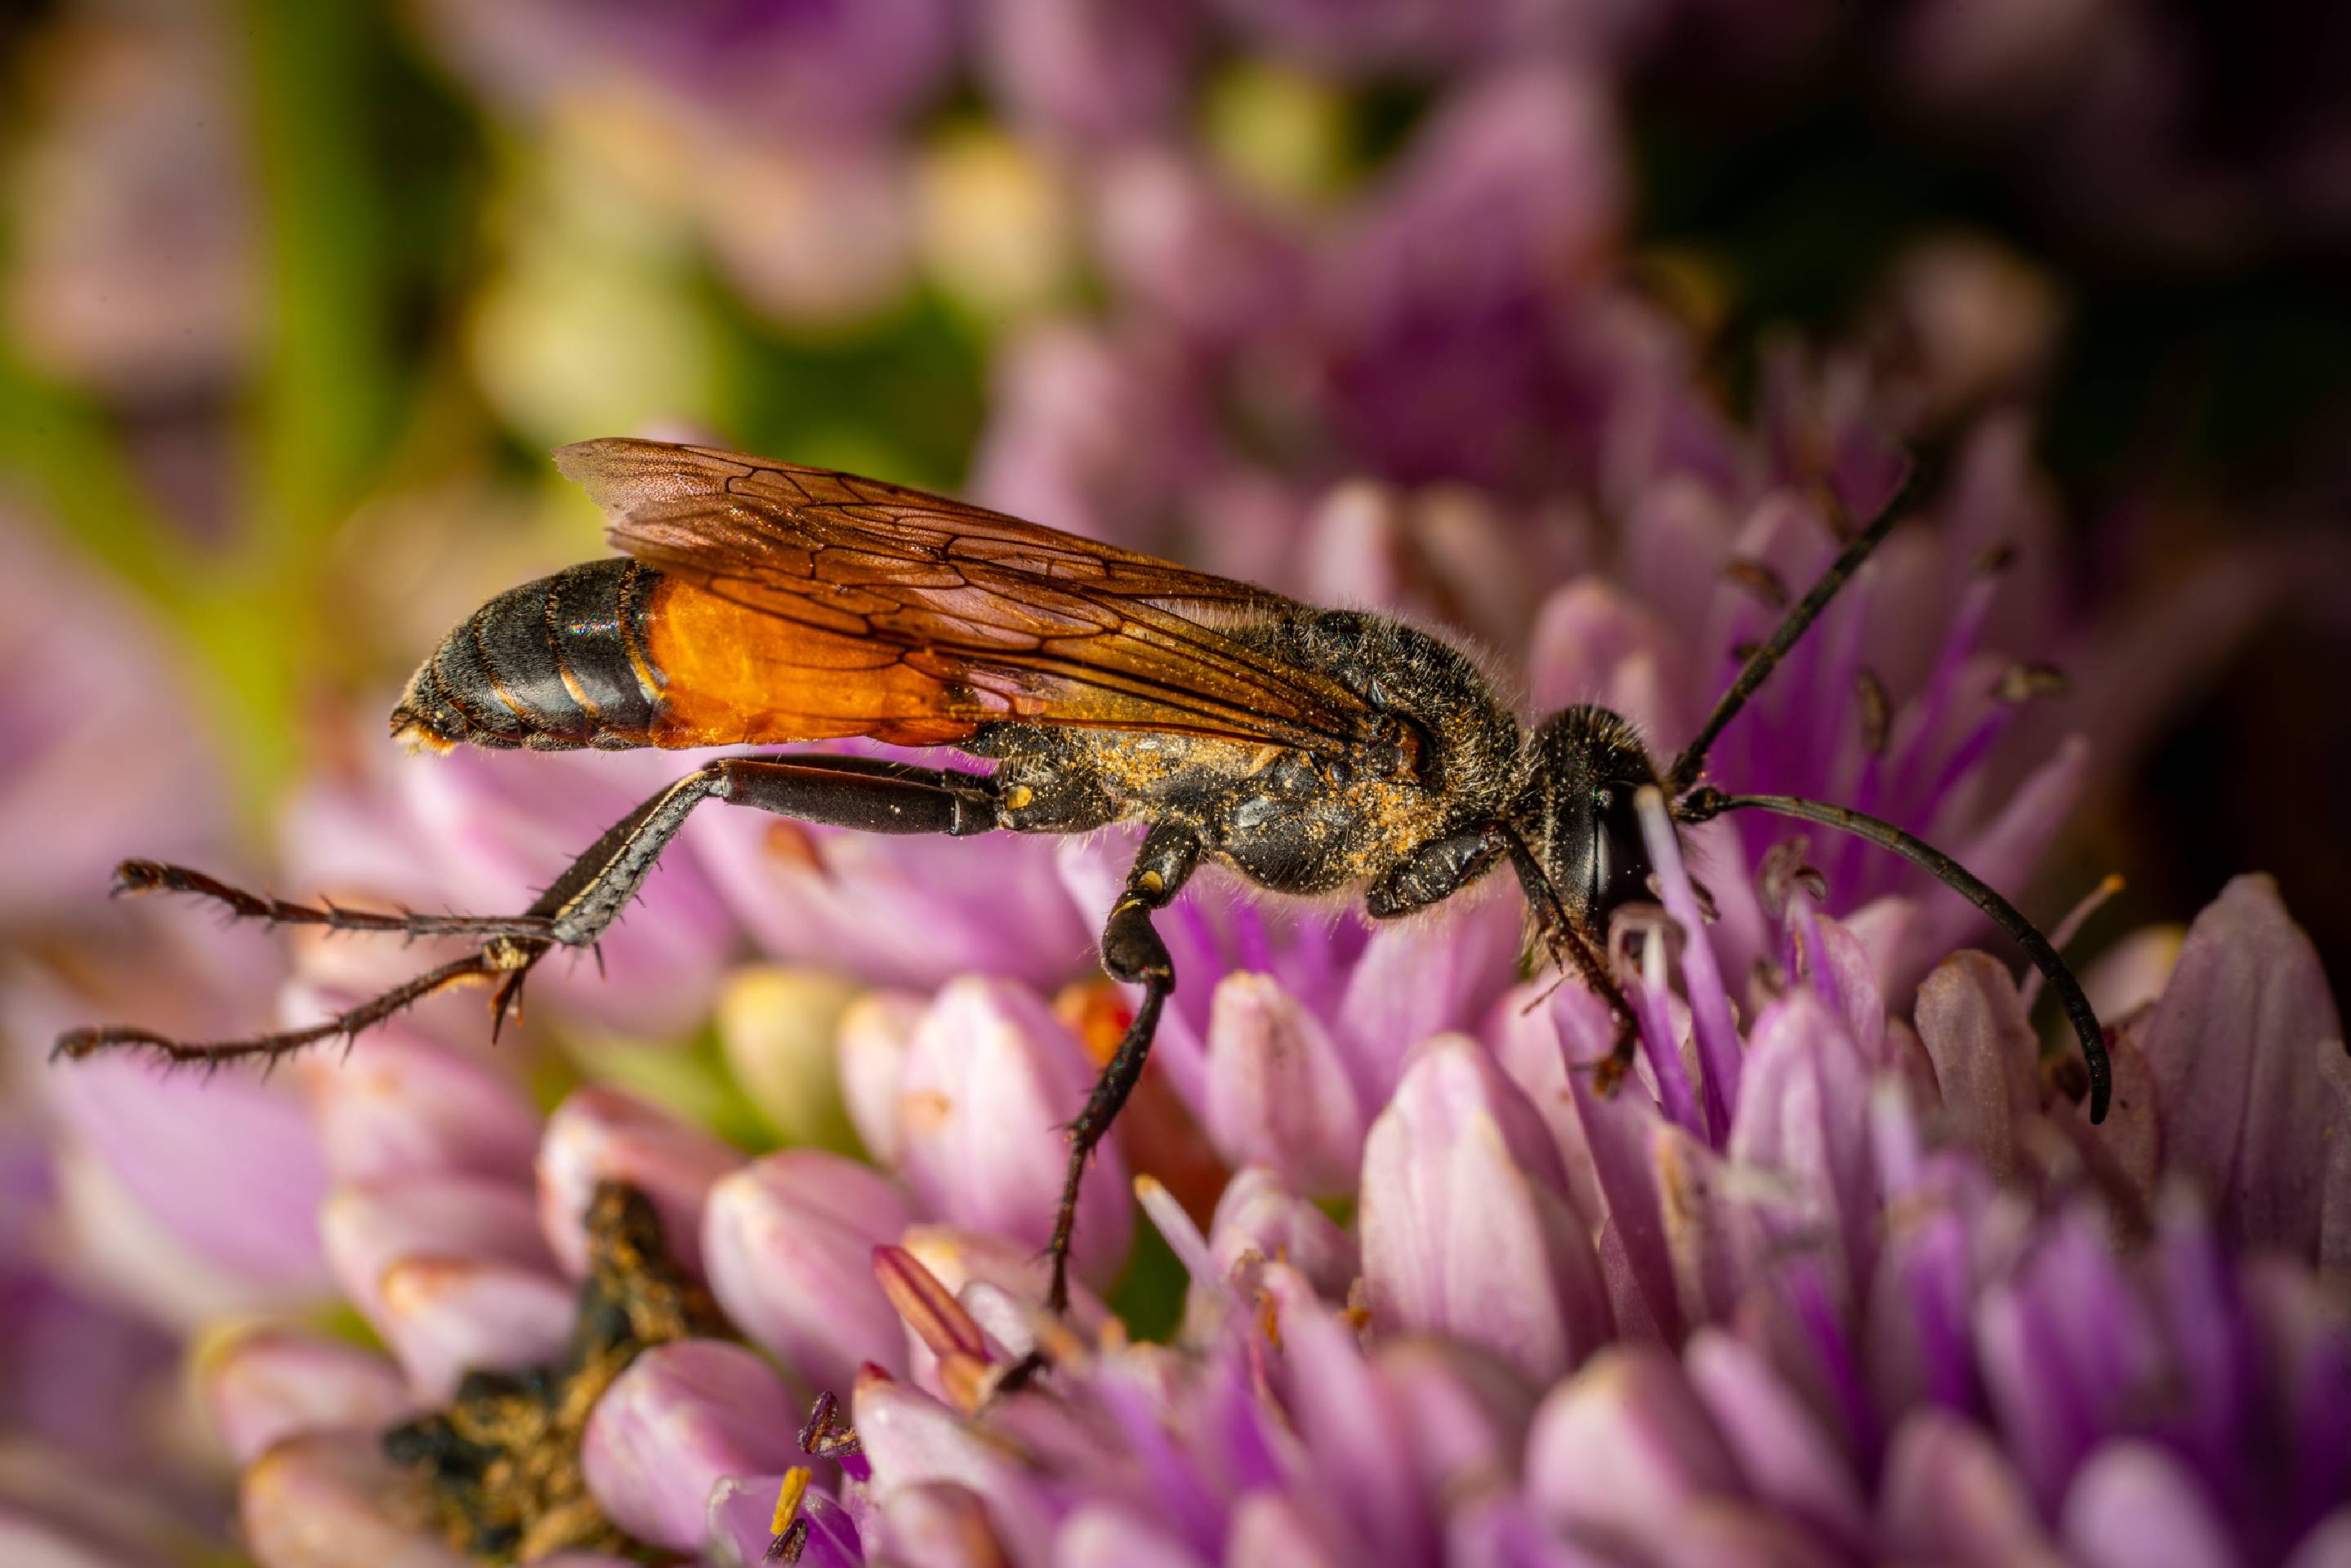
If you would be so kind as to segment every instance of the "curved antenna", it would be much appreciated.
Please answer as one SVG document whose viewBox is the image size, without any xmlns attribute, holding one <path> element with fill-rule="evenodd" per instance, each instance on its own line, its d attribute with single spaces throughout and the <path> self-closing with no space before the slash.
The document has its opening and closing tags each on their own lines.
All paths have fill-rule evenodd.
<svg viewBox="0 0 2351 1568">
<path fill-rule="evenodd" d="M 1679 795 L 1696 782 L 1711 744 L 1861 566 L 1905 515 L 1907 504 L 1925 488 L 1926 464 L 1913 457 L 1900 486 L 1867 527 L 1852 538 L 1803 597 L 1791 608 L 1765 643 L 1755 649 L 1702 726 L 1666 772 L 1662 782 L 1668 795 Z"/>
<path fill-rule="evenodd" d="M 2095 1124 L 2105 1119 L 2111 1093 L 2111 1066 L 2103 1028 L 2074 976 L 2050 942 L 2008 900 L 1944 853 L 1891 824 L 1843 806 L 1791 796 L 1729 794 L 1709 786 L 1693 791 L 1676 805 L 1675 815 L 1686 823 L 1699 823 L 1735 809 L 1761 810 L 1839 829 L 1890 850 L 1920 866 L 1990 917 L 2025 952 L 2057 993 L 2080 1042 L 2089 1078 L 2089 1119 Z"/>
</svg>

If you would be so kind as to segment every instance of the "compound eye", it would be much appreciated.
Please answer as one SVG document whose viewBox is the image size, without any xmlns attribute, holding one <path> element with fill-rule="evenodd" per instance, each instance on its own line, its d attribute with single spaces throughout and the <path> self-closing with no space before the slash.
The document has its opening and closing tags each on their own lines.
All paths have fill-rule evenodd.
<svg viewBox="0 0 2351 1568">
<path fill-rule="evenodd" d="M 1590 908 L 1603 930 L 1614 910 L 1629 903 L 1652 899 L 1648 880 L 1651 868 L 1631 790 L 1603 787 L 1594 791 L 1593 843 L 1591 863 Z"/>
</svg>

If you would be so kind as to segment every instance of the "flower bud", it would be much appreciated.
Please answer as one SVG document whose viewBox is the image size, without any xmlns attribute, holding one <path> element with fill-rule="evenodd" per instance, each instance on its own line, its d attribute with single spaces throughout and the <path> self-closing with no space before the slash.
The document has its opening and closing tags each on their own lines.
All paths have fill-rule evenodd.
<svg viewBox="0 0 2351 1568">
<path fill-rule="evenodd" d="M 2307 935 L 2291 919 L 2271 878 L 2248 875 L 2233 879 L 2194 922 L 2141 1042 L 2157 1092 L 2163 1156 L 2168 1168 L 2187 1174 L 2213 1199 L 2220 1230 L 2250 1246 L 2275 1248 L 2336 1271 L 2351 1265 L 2351 1158 L 2345 1156 L 2344 1128 L 2351 1123 L 2351 1057 L 2323 966 Z"/>
<path fill-rule="evenodd" d="M 1283 1186 L 1277 1175 L 1261 1166 L 1249 1166 L 1237 1172 L 1220 1197 L 1211 1220 L 1207 1241 L 1209 1254 L 1223 1277 L 1228 1277 L 1246 1253 L 1284 1262 L 1305 1276 L 1318 1293 L 1333 1300 L 1344 1298 L 1360 1268 L 1354 1239 L 1319 1208 Z M 1215 1282 L 1195 1281 L 1204 1287 Z"/>
<path fill-rule="evenodd" d="M 779 1474 L 799 1459 L 799 1405 L 774 1370 L 749 1349 L 716 1340 L 687 1340 L 653 1347 L 641 1353 L 598 1402 L 581 1441 L 580 1460 L 590 1490 L 609 1519 L 641 1541 L 678 1552 L 698 1551 L 705 1542 L 712 1488 L 721 1477 Z"/>
<path fill-rule="evenodd" d="M 390 1346 L 421 1399 L 445 1400 L 465 1370 L 535 1366 L 557 1359 L 568 1342 L 576 1313 L 572 1289 L 557 1275 L 525 1190 L 475 1178 L 418 1179 L 388 1189 L 342 1188 L 329 1195 L 319 1220 L 329 1261 L 344 1293 Z"/>
<path fill-rule="evenodd" d="M 980 1497 L 969 1488 L 942 1479 L 893 1487 L 879 1498 L 869 1517 L 877 1561 L 909 1563 L 914 1568 L 1003 1568 L 1008 1560 Z"/>
<path fill-rule="evenodd" d="M 904 1145 L 899 1118 L 899 1096 L 906 1054 L 914 1029 L 927 1008 L 925 1000 L 909 992 L 872 990 L 852 1001 L 839 1019 L 834 1042 L 838 1082 L 846 1113 L 867 1153 L 878 1163 L 893 1168 L 903 1161 Z"/>
<path fill-rule="evenodd" d="M 871 1495 L 881 1512 L 872 1552 L 884 1560 L 949 1563 L 1044 1563 L 1050 1561 L 1055 1513 L 1035 1479 L 1000 1445 L 946 1405 L 907 1384 L 866 1379 L 856 1391 L 852 1417 L 873 1475 Z M 936 1543 L 931 1551 L 912 1549 L 917 1541 Z"/>
<path fill-rule="evenodd" d="M 250 1463 L 282 1440 L 297 1434 L 340 1429 L 380 1430 L 400 1420 L 413 1407 L 410 1394 L 392 1363 L 358 1346 L 288 1327 L 261 1326 L 233 1333 L 202 1348 L 196 1369 L 214 1426 L 239 1463 Z"/>
<path fill-rule="evenodd" d="M 2162 1449 L 2148 1441 L 2117 1440 L 2104 1447 L 2081 1467 L 2064 1502 L 2059 1525 L 2071 1560 L 2092 1568 L 2121 1568 L 2156 1562 L 2218 1567 L 2241 1561 L 2231 1532 L 2196 1472 Z"/>
<path fill-rule="evenodd" d="M 1056 1538 L 1053 1561 L 1057 1568 L 1209 1568 L 1204 1561 L 1162 1526 L 1119 1504 L 1096 1501 L 1081 1505 L 1062 1523 Z"/>
<path fill-rule="evenodd" d="M 239 1511 L 245 1545 L 268 1568 L 345 1568 L 362 1562 L 375 1568 L 466 1568 L 466 1562 L 437 1538 L 409 1522 L 426 1514 L 417 1478 L 386 1461 L 372 1434 L 347 1432 L 298 1436 L 266 1451 L 243 1473 Z"/>
<path fill-rule="evenodd" d="M 741 1154 L 712 1135 L 651 1103 L 612 1087 L 592 1085 L 575 1091 L 552 1113 L 541 1143 L 538 1162 L 540 1218 L 548 1241 L 566 1272 L 576 1278 L 587 1272 L 589 1250 L 584 1220 L 598 1183 L 615 1179 L 643 1190 L 654 1204 L 670 1254 L 689 1270 L 700 1270 L 701 1208 L 713 1183 L 741 1163 Z"/>
<path fill-rule="evenodd" d="M 904 1368 L 904 1336 L 872 1274 L 872 1248 L 896 1241 L 913 1219 L 905 1199 L 893 1182 L 867 1166 L 816 1149 L 788 1149 L 763 1157 L 719 1180 L 711 1189 L 703 1222 L 703 1253 L 714 1293 L 734 1324 L 816 1389 L 846 1393 L 860 1364 L 871 1361 L 898 1372 Z"/>
<path fill-rule="evenodd" d="M 396 1025 L 362 1037 L 349 1053 L 299 1058 L 300 1076 L 329 1170 L 340 1182 L 371 1183 L 440 1174 L 469 1174 L 517 1180 L 527 1179 L 540 1137 L 540 1116 L 525 1096 L 475 1050 L 459 1050 Z M 324 1010 L 307 1006 L 306 1017 Z"/>
<path fill-rule="evenodd" d="M 737 969 L 723 985 L 717 1003 L 716 1026 L 723 1054 L 733 1079 L 787 1146 L 813 1146 L 846 1151 L 852 1147 L 852 1130 L 842 1100 L 835 1041 L 841 1017 L 857 995 L 852 981 L 821 970 L 768 965 Z"/>
<path fill-rule="evenodd" d="M 1524 1096 L 1476 1043 L 1464 1037 L 1442 1037 L 1419 1054 L 1367 1138 L 1359 1227 L 1374 1320 L 1386 1329 L 1423 1329 L 1450 1334 L 1498 1354 L 1539 1382 L 1555 1379 L 1611 1334 L 1614 1319 L 1584 1222 L 1567 1199 L 1564 1175 L 1548 1130 Z"/>
<path fill-rule="evenodd" d="M 927 1210 L 960 1226 L 995 1232 L 1037 1249 L 1050 1239 L 1069 1156 L 1062 1128 L 1080 1112 L 1093 1074 L 1076 1038 L 1033 992 L 1015 982 L 968 977 L 948 984 L 917 1027 L 909 1048 L 901 1086 L 900 1124 L 905 1141 L 904 1175 Z M 1102 1143 L 1082 1188 L 1076 1231 L 1075 1270 L 1089 1280 L 1108 1278 L 1126 1254 L 1133 1224 L 1125 1163 L 1113 1142 Z"/>
<path fill-rule="evenodd" d="M 1266 1165 L 1298 1190 L 1326 1195 L 1345 1192 L 1355 1185 L 1362 1157 L 1364 1117 L 1354 1087 L 1322 1024 L 1269 975 L 1238 971 L 1228 975 L 1216 987 L 1207 1036 L 1206 1127 L 1228 1161 Z"/>
<path fill-rule="evenodd" d="M 2051 1568 L 2064 1561 L 2045 1533 L 2031 1494 L 1995 1443 L 1974 1424 L 1932 1405 L 1912 1413 L 1896 1431 L 1889 1445 L 1878 1501 L 1878 1549 L 1890 1561 L 1933 1561 L 1964 1568 L 1992 1568 L 2014 1563 Z"/>
<path fill-rule="evenodd" d="M 1578 1376 L 1554 1388 L 1537 1411 L 1528 1439 L 1527 1468 L 1529 1496 L 1538 1514 L 1557 1532 L 1614 1534 L 1630 1543 L 1667 1547 L 1697 1502 L 1745 1496 L 1738 1464 L 1708 1414 L 1669 1354 L 1651 1346 L 1622 1345 L 1600 1353 Z"/>
</svg>

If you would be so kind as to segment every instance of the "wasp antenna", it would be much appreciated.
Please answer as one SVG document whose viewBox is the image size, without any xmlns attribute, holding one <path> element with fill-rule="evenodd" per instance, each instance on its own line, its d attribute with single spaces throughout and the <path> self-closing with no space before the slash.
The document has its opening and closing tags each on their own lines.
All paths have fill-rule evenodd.
<svg viewBox="0 0 2351 1568">
<path fill-rule="evenodd" d="M 1907 514 L 1911 501 L 1925 489 L 1927 464 L 1914 458 L 1900 487 L 1867 527 L 1851 538 L 1810 590 L 1790 609 L 1766 641 L 1745 656 L 1741 670 L 1699 730 L 1667 771 L 1664 781 L 1667 794 L 1678 796 L 1698 781 L 1711 744 L 1866 559 Z"/>
<path fill-rule="evenodd" d="M 1792 796 L 1729 794 L 1708 786 L 1692 791 L 1675 805 L 1676 815 L 1686 823 L 1699 823 L 1733 810 L 1760 810 L 1836 828 L 1884 847 L 1921 867 L 1989 916 L 2022 949 L 2057 993 L 2081 1044 L 2089 1078 L 2089 1118 L 2094 1124 L 2105 1120 L 2111 1093 L 2111 1066 L 2103 1028 L 2080 985 L 2054 947 L 2011 903 L 1949 856 L 1891 824 L 1844 806 Z"/>
</svg>

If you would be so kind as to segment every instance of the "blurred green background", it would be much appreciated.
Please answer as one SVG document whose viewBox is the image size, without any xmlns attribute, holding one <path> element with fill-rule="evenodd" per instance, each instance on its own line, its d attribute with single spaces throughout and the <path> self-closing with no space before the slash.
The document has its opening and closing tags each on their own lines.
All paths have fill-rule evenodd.
<svg viewBox="0 0 2351 1568">
<path fill-rule="evenodd" d="M 1022 95 L 1052 96 L 991 34 L 1007 7 L 951 6 L 916 84 L 856 132 L 860 157 L 904 188 L 903 209 L 860 215 L 861 176 L 805 176 L 722 139 L 661 107 L 659 48 L 632 45 L 614 6 L 224 3 L 14 6 L 5 19 L 7 333 L 0 340 L 0 489 L 19 516 L 102 567 L 165 629 L 225 764 L 249 844 L 335 712 L 369 707 L 482 594 L 601 545 L 588 508 L 559 489 L 540 454 L 556 441 L 639 428 L 699 429 L 742 447 L 947 487 L 966 480 L 1004 347 L 1045 317 L 1103 311 L 1105 285 L 1086 242 L 1094 186 L 1081 136 L 1041 134 Z M 1993 241 L 2064 302 L 2065 327 L 2041 387 L 2040 451 L 2079 531 L 2114 507 L 2162 503 L 2168 539 L 2341 520 L 2351 318 L 2338 185 L 2282 185 L 2274 171 L 2343 153 L 2325 82 L 2346 28 L 2286 11 L 2105 5 L 2083 13 L 2153 26 L 2187 59 L 2178 167 L 2040 178 L 2037 121 L 2004 126 L 1982 106 L 2092 96 L 2098 54 L 2025 32 L 1970 78 L 1902 74 L 1911 16 L 1689 6 L 1589 50 L 1614 90 L 1633 217 L 1617 265 L 1684 306 L 1726 400 L 1749 396 L 1762 329 L 1790 324 L 1825 340 L 1855 333 L 1894 262 L 1922 238 L 1956 230 Z M 2344 630 L 2299 618 L 2263 631 L 2197 710 L 2176 717 L 2148 785 L 2112 803 L 2119 836 L 2171 846 L 2141 909 L 2177 914 L 2241 866 L 2343 859 L 2332 801 L 2351 758 L 2330 670 L 2344 668 Z M 1183 34 L 1180 97 L 1155 133 L 1301 209 L 1342 199 L 1394 157 L 1469 67 L 1381 57 L 1342 63 L 1235 23 Z M 2310 877 L 2295 906 L 2339 955 L 2351 930 L 2339 875 Z M 757 29 L 777 7 L 700 5 L 636 26 Z M 2105 211 L 2094 195 L 2142 185 L 2179 202 Z M 576 19 L 578 57 L 540 57 Z M 859 48 L 910 53 L 879 24 Z M 2085 76 L 2032 87 L 2036 64 Z"/>
</svg>

